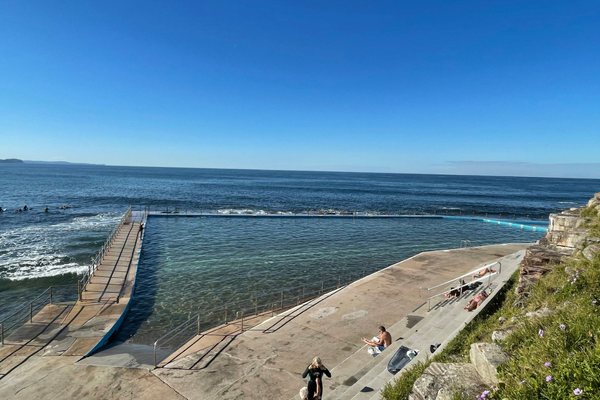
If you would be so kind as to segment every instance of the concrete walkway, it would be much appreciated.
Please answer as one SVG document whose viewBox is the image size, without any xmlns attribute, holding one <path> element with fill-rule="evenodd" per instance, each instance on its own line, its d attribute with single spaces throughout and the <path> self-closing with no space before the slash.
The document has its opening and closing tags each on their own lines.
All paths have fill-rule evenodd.
<svg viewBox="0 0 600 400">
<path fill-rule="evenodd" d="M 409 314 L 418 321 L 427 310 L 419 296 L 419 286 L 430 287 L 472 270 L 479 266 L 524 249 L 529 244 L 510 244 L 422 253 L 412 258 L 389 267 L 341 289 L 281 314 L 237 336 L 231 337 L 199 364 L 182 362 L 199 356 L 205 349 L 199 349 L 180 358 L 178 362 L 153 370 L 82 365 L 81 356 L 42 356 L 37 354 L 0 381 L 0 398 L 101 398 L 222 399 L 260 398 L 267 399 L 288 399 L 297 396 L 299 388 L 306 385 L 300 374 L 316 354 L 334 374 L 332 380 L 325 379 L 325 396 L 334 393 L 353 372 L 374 360 L 365 352 L 360 338 L 375 336 L 379 325 L 387 326 L 395 340 L 407 331 L 406 325 Z"/>
<path fill-rule="evenodd" d="M 27 323 L 6 338 L 4 347 L 0 348 L 0 398 L 9 398 L 20 393 L 30 393 L 23 397 L 35 398 L 41 397 L 39 391 L 47 386 L 31 385 L 31 382 L 22 386 L 20 382 L 23 378 L 32 379 L 36 382 L 48 375 L 44 370 L 48 368 L 52 370 L 69 367 L 97 346 L 115 326 L 127 307 L 135 279 L 135 269 L 141 244 L 140 221 L 133 218 L 124 224 L 82 295 L 82 299 L 74 304 L 48 304 Z M 51 371 L 50 376 L 53 382 L 60 382 L 62 377 Z M 15 391 L 11 392 L 11 386 Z"/>
</svg>

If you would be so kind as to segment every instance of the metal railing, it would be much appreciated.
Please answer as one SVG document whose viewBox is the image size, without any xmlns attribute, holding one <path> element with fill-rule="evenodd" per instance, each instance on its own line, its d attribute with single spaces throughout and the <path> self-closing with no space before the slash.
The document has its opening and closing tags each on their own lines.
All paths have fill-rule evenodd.
<svg viewBox="0 0 600 400">
<path fill-rule="evenodd" d="M 190 318 L 156 340 L 153 345 L 154 349 L 154 366 L 156 367 L 174 351 L 196 336 L 235 336 L 255 325 L 252 320 L 269 313 L 273 316 L 277 312 L 292 308 L 305 302 L 347 285 L 366 276 L 368 271 L 364 270 L 361 277 L 358 273 L 353 281 L 351 273 L 348 281 L 344 284 L 338 277 L 338 283 L 327 287 L 324 282 L 317 286 L 300 286 L 271 293 L 221 307 L 199 313 Z M 241 328 L 233 333 L 225 334 L 212 333 L 211 329 L 239 322 Z M 162 349 L 169 351 L 169 355 L 164 355 L 160 360 L 158 354 Z M 205 327 L 205 333 L 201 332 L 201 327 Z M 379 271 L 374 268 L 372 272 Z"/>
<path fill-rule="evenodd" d="M 429 288 L 420 287 L 419 297 L 428 301 L 428 306 L 431 310 L 431 300 L 437 297 L 444 295 L 449 292 L 450 288 L 449 287 L 450 284 L 454 284 L 458 285 L 452 289 L 458 290 L 462 295 L 463 289 L 475 283 L 487 280 L 490 285 L 492 277 L 501 273 L 502 265 L 500 261 L 496 261 L 473 270 L 465 274 Z M 422 297 L 422 291 L 430 291 L 439 288 L 444 287 L 446 288 L 442 291 L 432 296 L 426 297 Z M 463 278 L 467 277 L 472 278 L 473 275 L 487 268 L 489 270 L 484 276 L 470 280 L 469 282 L 465 282 Z M 493 273 L 491 268 L 497 264 L 497 268 Z"/>
<path fill-rule="evenodd" d="M 119 300 L 127 284 L 127 277 L 129 273 L 133 259 L 135 255 L 135 249 L 138 242 L 138 238 L 141 242 L 144 227 L 141 224 L 139 230 L 136 234 L 136 238 L 134 244 L 132 253 L 129 260 L 127 270 L 125 274 L 125 279 L 120 289 L 116 299 L 116 303 L 119 303 Z M 142 214 L 141 218 L 140 223 L 145 223 L 148 213 L 147 209 L 140 212 L 144 213 Z M 141 245 L 140 250 L 141 252 Z"/>
<path fill-rule="evenodd" d="M 66 285 L 59 285 L 51 286 L 46 289 L 33 300 L 27 303 L 23 306 L 7 317 L 0 321 L 0 343 L 4 347 L 6 337 L 23 325 L 28 322 L 32 322 L 35 315 L 47 305 L 52 304 L 70 301 L 76 301 L 78 294 L 76 290 L 77 284 L 68 284 Z M 63 289 L 70 288 L 68 292 Z"/>
<path fill-rule="evenodd" d="M 117 226 L 113 230 L 107 239 L 102 247 L 94 258 L 92 258 L 91 263 L 88 267 L 88 271 L 84 272 L 82 277 L 78 283 L 79 300 L 82 300 L 82 292 L 86 290 L 87 285 L 91 279 L 94 273 L 102 261 L 106 253 L 110 248 L 115 238 L 119 232 L 121 228 L 125 223 L 131 216 L 132 210 L 131 205 L 127 210 Z"/>
</svg>

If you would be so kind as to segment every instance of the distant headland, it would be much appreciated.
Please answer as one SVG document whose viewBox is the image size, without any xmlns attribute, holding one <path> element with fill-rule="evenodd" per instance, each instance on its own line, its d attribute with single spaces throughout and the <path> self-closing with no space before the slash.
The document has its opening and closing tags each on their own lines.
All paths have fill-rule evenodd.
<svg viewBox="0 0 600 400">
<path fill-rule="evenodd" d="M 65 161 L 40 161 L 24 160 L 13 158 L 11 159 L 0 159 L 0 163 L 9 163 L 13 164 L 17 163 L 22 164 L 22 163 L 33 164 L 57 164 L 78 165 L 99 165 L 103 166 L 106 164 L 102 164 L 80 163 L 73 163 Z"/>
<path fill-rule="evenodd" d="M 0 163 L 24 163 L 24 161 L 19 159 L 0 159 Z"/>
</svg>

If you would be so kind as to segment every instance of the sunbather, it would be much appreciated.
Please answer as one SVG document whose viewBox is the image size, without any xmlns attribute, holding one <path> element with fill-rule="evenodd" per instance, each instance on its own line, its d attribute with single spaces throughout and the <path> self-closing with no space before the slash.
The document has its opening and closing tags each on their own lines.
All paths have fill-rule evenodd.
<svg viewBox="0 0 600 400">
<path fill-rule="evenodd" d="M 495 273 L 496 271 L 491 269 L 487 267 L 485 267 L 480 271 L 472 275 L 472 279 L 480 278 L 488 273 Z"/>
<path fill-rule="evenodd" d="M 479 307 L 488 296 L 488 294 L 484 292 L 482 292 L 469 301 L 467 305 L 462 308 L 466 310 L 471 311 Z"/>
</svg>

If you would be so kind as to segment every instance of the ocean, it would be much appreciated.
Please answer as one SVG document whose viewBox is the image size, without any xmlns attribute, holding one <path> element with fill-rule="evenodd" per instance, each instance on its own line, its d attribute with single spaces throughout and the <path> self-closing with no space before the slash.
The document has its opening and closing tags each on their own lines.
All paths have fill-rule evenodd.
<svg viewBox="0 0 600 400">
<path fill-rule="evenodd" d="M 197 212 L 244 213 L 355 212 L 375 214 L 485 216 L 492 218 L 547 220 L 548 214 L 583 205 L 600 189 L 600 180 L 468 176 L 163 168 L 20 163 L 0 165 L 0 207 L 7 210 L 0 214 L 0 318 L 50 286 L 74 283 L 129 206 Z M 479 222 L 414 218 L 382 219 L 301 219 L 181 217 L 150 217 L 146 231 L 132 308 L 120 333 L 121 339 L 147 344 L 178 323 L 192 315 L 221 305 L 300 286 L 328 285 L 380 269 L 424 251 L 459 247 L 464 239 L 472 245 L 537 241 L 543 234 Z M 26 204 L 30 211 L 14 212 Z"/>
</svg>

